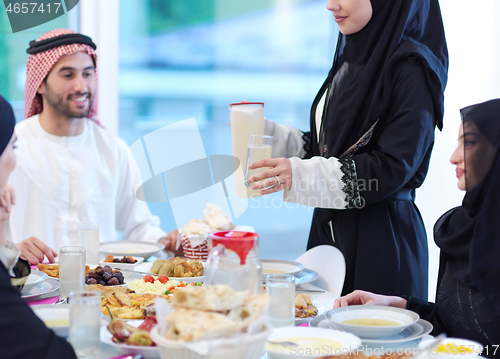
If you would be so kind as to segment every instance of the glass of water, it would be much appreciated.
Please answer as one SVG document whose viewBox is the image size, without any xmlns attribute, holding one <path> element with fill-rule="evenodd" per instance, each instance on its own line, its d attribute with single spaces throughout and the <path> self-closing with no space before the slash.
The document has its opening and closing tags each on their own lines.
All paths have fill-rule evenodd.
<svg viewBox="0 0 500 359">
<path fill-rule="evenodd" d="M 77 245 L 85 248 L 86 252 L 86 258 L 85 263 L 91 266 L 95 266 L 99 265 L 100 253 L 100 249 L 99 222 L 78 222 L 77 225 Z"/>
<path fill-rule="evenodd" d="M 270 322 L 273 327 L 278 327 L 295 326 L 295 277 L 291 275 L 271 274 L 266 277 L 266 292 L 271 297 L 270 301 L 269 312 Z"/>
<path fill-rule="evenodd" d="M 70 292 L 68 303 L 70 306 L 69 340 L 79 359 L 86 358 L 84 359 L 96 358 L 100 348 L 100 301 L 101 293 L 92 291 Z"/>
<path fill-rule="evenodd" d="M 67 246 L 65 247 L 61 247 L 59 257 L 59 284 L 60 298 L 67 297 L 71 291 L 72 292 L 83 291 L 85 288 L 85 248 L 78 246 Z"/>
</svg>

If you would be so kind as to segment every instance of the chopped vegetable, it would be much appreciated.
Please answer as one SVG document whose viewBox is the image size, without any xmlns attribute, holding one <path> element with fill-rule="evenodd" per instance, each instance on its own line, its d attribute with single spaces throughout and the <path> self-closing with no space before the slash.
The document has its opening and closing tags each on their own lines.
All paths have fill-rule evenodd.
<svg viewBox="0 0 500 359">
<path fill-rule="evenodd" d="M 145 275 L 143 278 L 144 282 L 147 282 L 154 283 L 155 279 L 150 275 Z"/>
<path fill-rule="evenodd" d="M 170 290 L 166 290 L 168 291 L 165 291 L 164 295 L 168 295 L 172 294 L 172 291 Z"/>
</svg>

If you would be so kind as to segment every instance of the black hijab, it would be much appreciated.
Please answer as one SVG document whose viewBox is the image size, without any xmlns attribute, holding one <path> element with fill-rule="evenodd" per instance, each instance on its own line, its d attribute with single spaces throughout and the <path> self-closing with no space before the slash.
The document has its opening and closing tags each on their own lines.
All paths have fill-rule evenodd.
<svg viewBox="0 0 500 359">
<path fill-rule="evenodd" d="M 5 98 L 0 95 L 0 155 L 1 155 L 9 143 L 14 131 L 15 119 L 13 111 L 11 106 L 5 99 Z"/>
<path fill-rule="evenodd" d="M 464 150 L 466 193 L 462 205 L 445 213 L 436 223 L 434 230 L 435 242 L 441 249 L 447 265 L 454 278 L 466 285 L 477 287 L 485 297 L 499 312 L 498 305 L 500 301 L 500 226 L 499 216 L 500 212 L 500 158 L 499 154 L 500 146 L 500 98 L 467 107 L 461 110 L 464 132 L 465 145 Z M 472 150 L 466 146 L 475 146 Z"/>
<path fill-rule="evenodd" d="M 327 134 L 335 133 L 335 141 L 329 141 L 327 157 L 333 156 L 338 157 L 361 137 L 380 118 L 376 131 L 384 127 L 384 114 L 388 109 L 394 84 L 392 76 L 394 68 L 399 61 L 419 62 L 425 69 L 427 84 L 434 103 L 435 124 L 442 130 L 444 91 L 447 82 L 448 62 L 448 55 L 442 20 L 438 0 L 370 0 L 373 8 L 372 17 L 366 26 L 358 32 L 350 35 L 340 33 L 333 65 L 325 84 L 331 84 L 335 75 L 345 61 L 349 66 L 348 72 L 337 88 L 329 93 L 328 105 L 322 121 L 322 133 Z M 312 130 L 314 132 L 314 111 L 311 112 Z M 320 93 L 314 102 L 319 101 Z"/>
</svg>

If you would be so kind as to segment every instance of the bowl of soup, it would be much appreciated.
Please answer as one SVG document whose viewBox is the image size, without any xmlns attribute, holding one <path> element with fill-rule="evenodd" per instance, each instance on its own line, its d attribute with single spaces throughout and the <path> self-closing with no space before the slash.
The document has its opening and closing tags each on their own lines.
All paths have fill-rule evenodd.
<svg viewBox="0 0 500 359">
<path fill-rule="evenodd" d="M 362 338 L 379 338 L 391 336 L 399 333 L 415 323 L 420 319 L 417 313 L 404 309 L 384 306 L 358 305 L 333 309 L 327 312 L 326 316 L 329 321 L 343 330 L 354 334 Z"/>
</svg>

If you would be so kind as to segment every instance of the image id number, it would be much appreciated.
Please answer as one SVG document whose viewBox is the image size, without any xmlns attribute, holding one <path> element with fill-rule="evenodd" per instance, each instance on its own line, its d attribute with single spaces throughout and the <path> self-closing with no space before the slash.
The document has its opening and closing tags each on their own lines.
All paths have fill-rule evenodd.
<svg viewBox="0 0 500 359">
<path fill-rule="evenodd" d="M 48 4 L 40 3 L 41 4 L 35 3 L 9 3 L 6 9 L 6 12 L 11 13 L 17 13 L 15 14 L 22 13 L 24 14 L 29 13 L 38 13 L 36 12 L 42 13 L 46 12 L 51 13 L 58 13 L 59 9 L 60 9 L 61 3 L 46 3 Z M 63 8 L 60 10 L 64 12 Z"/>
</svg>

